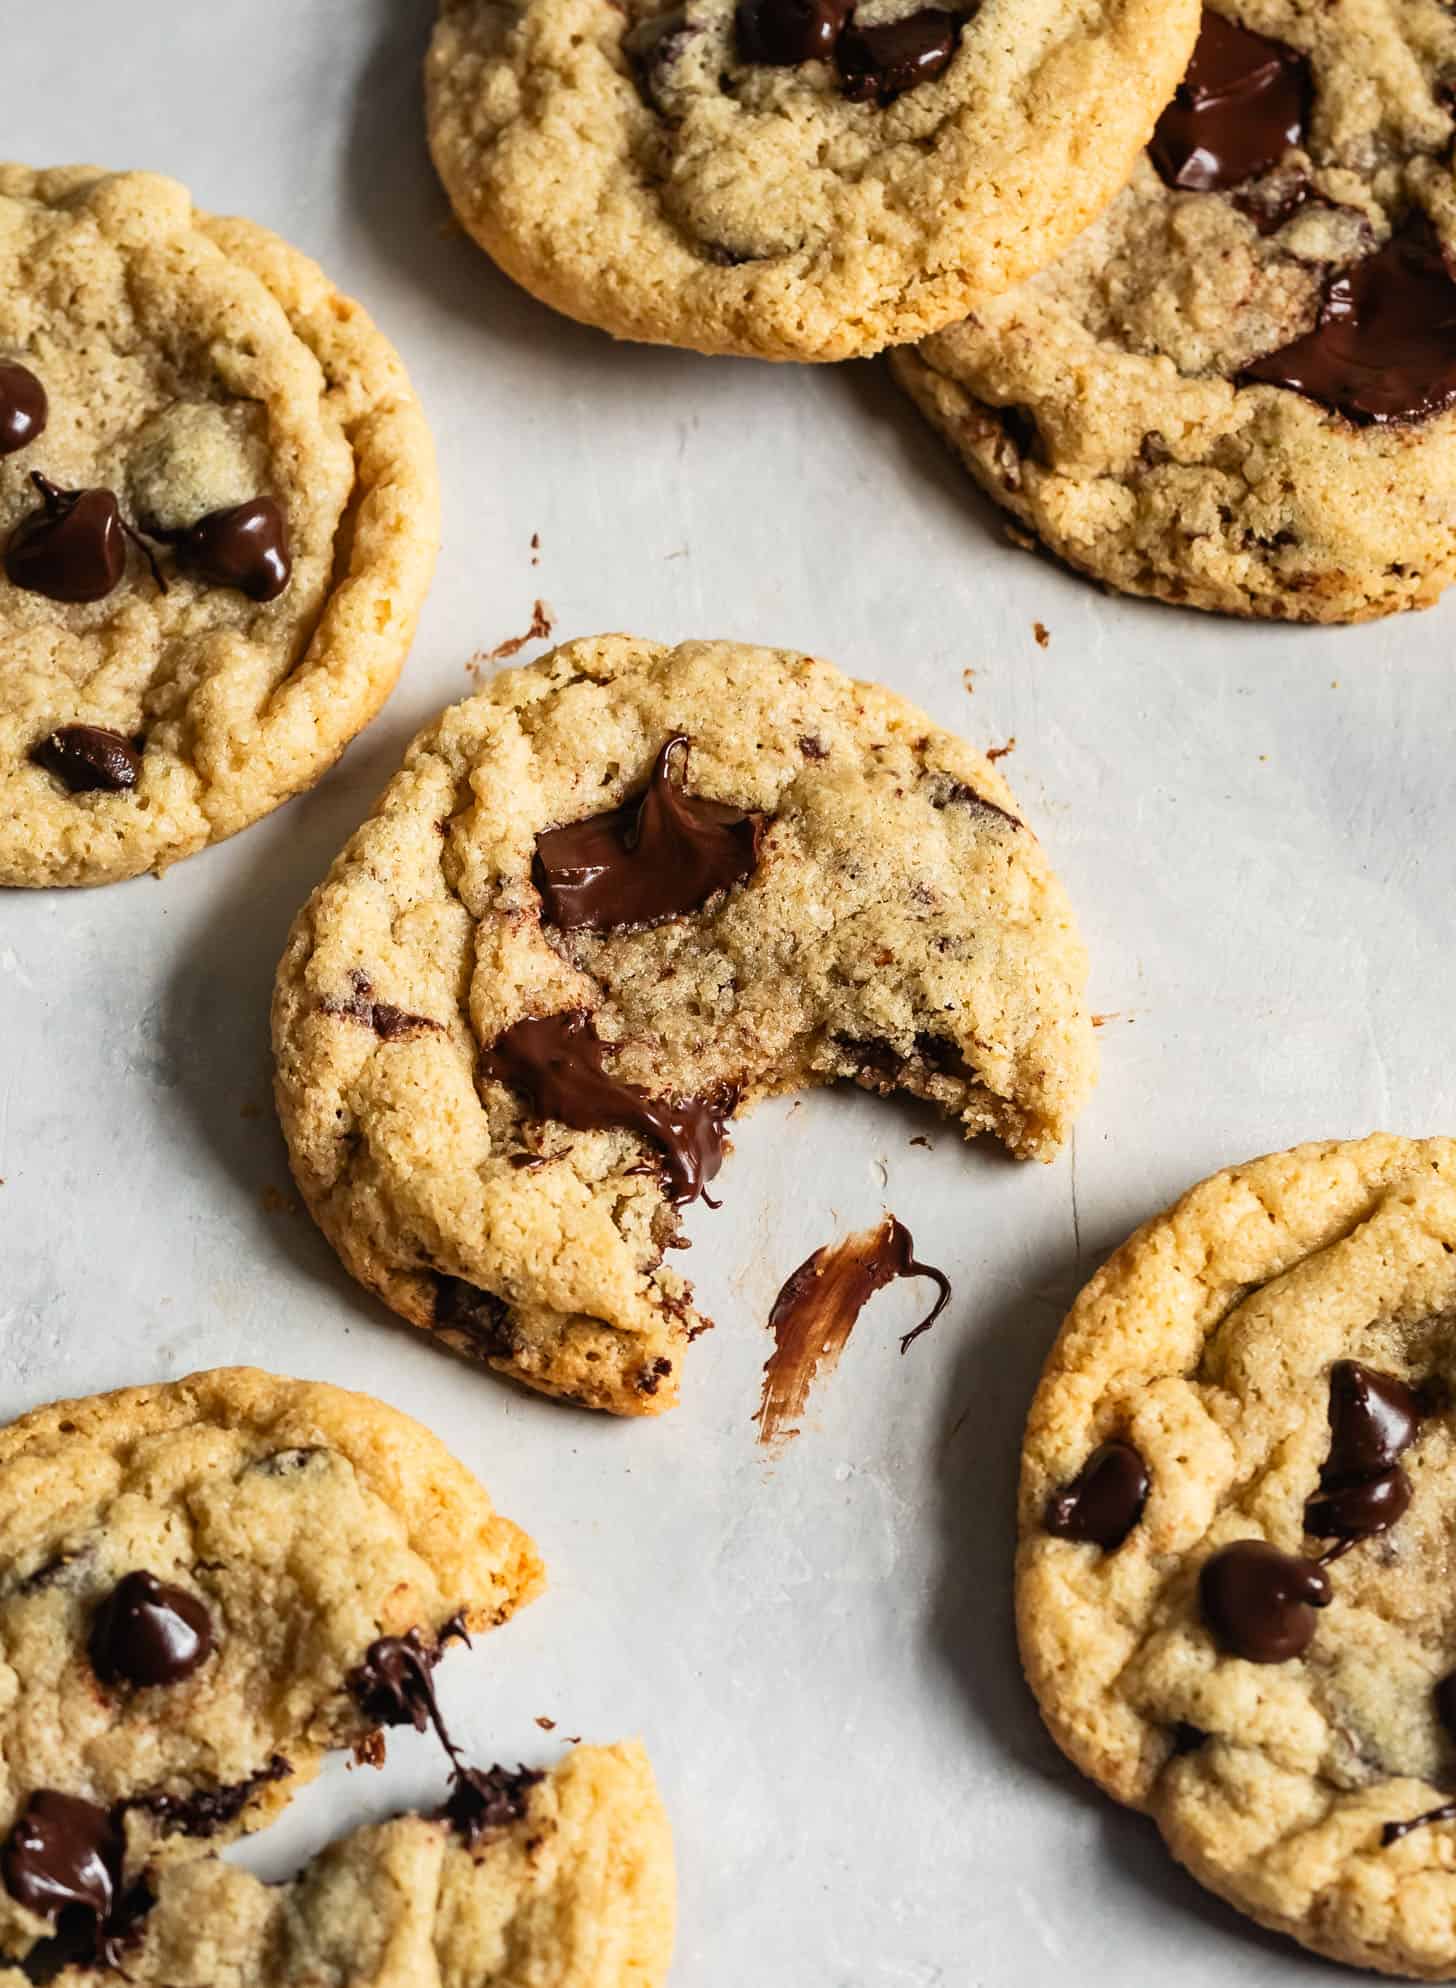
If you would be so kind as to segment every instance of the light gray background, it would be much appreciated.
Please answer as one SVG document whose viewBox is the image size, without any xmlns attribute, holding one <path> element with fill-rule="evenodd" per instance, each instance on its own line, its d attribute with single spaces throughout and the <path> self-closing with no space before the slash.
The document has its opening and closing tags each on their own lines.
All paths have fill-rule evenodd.
<svg viewBox="0 0 1456 1988">
<path fill-rule="evenodd" d="M 1045 1739 L 1015 1666 L 1007 1588 L 1018 1428 L 1044 1351 L 1077 1285 L 1128 1228 L 1218 1166 L 1313 1136 L 1454 1130 L 1451 1040 L 1456 841 L 1450 832 L 1452 606 L 1351 633 L 1245 627 L 1116 600 L 1013 548 L 878 366 L 785 370 L 612 345 L 517 294 L 446 220 L 423 148 L 417 74 L 430 10 L 423 0 L 237 0 L 232 6 L 68 1 L 6 12 L 5 154 L 40 164 L 82 159 L 175 172 L 207 207 L 249 214 L 316 255 L 399 343 L 434 423 L 445 489 L 445 549 L 412 659 L 389 708 L 319 791 L 167 876 L 91 893 L 9 894 L 0 921 L 0 1410 L 239 1359 L 372 1390 L 434 1426 L 538 1540 L 553 1576 L 548 1598 L 445 1671 L 444 1699 L 476 1756 L 546 1761 L 561 1735 L 646 1735 L 674 1814 L 682 1875 L 678 1988 L 934 1988 L 934 1984 L 1311 1982 L 1337 1973 L 1250 1929 L 1173 1869 L 1150 1828 L 1086 1790 Z M 719 1329 L 695 1349 L 679 1411 L 626 1427 L 543 1404 L 436 1352 L 352 1287 L 305 1216 L 273 1209 L 289 1180 L 269 1102 L 266 997 L 288 922 L 425 718 L 468 689 L 467 658 L 526 628 L 539 593 L 563 637 L 608 629 L 796 644 L 887 682 L 984 746 L 1018 740 L 1006 770 L 1073 895 L 1092 954 L 1104 1076 L 1070 1153 L 1052 1168 L 1018 1167 L 866 1096 L 830 1094 L 764 1109 L 741 1128 L 720 1214 L 691 1210 L 692 1272 Z M 770 1470 L 751 1427 L 773 1293 L 809 1250 L 891 1205 L 955 1282 L 952 1310 L 902 1363 L 894 1350 L 924 1287 L 896 1286 L 869 1310 L 803 1438 Z M 385 1775 L 333 1771 L 248 1858 L 275 1873 L 352 1820 L 439 1790 L 439 1759 L 406 1735 Z"/>
</svg>

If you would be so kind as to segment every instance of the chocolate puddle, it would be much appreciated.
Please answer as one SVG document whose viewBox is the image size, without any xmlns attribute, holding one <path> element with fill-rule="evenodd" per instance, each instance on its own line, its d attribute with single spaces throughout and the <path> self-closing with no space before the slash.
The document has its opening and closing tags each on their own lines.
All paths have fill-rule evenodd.
<svg viewBox="0 0 1456 1988">
<path fill-rule="evenodd" d="M 938 1296 L 929 1314 L 900 1341 L 902 1353 L 938 1319 L 952 1292 L 943 1272 L 915 1259 L 913 1235 L 891 1214 L 875 1229 L 856 1233 L 814 1252 L 783 1284 L 767 1321 L 776 1338 L 775 1350 L 765 1365 L 761 1402 L 756 1417 L 759 1442 L 770 1447 L 795 1437 L 817 1375 L 833 1372 L 862 1309 L 876 1292 L 900 1277 L 927 1277 L 938 1285 Z"/>
</svg>

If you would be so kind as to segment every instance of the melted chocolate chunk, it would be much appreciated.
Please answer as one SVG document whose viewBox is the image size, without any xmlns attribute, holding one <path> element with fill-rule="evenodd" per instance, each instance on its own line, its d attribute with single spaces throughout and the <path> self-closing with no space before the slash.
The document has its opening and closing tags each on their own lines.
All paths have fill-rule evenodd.
<svg viewBox="0 0 1456 1988">
<path fill-rule="evenodd" d="M 20 1905 L 53 1922 L 64 1912 L 84 1913 L 99 1952 L 115 1906 L 123 1862 L 123 1837 L 113 1814 L 89 1801 L 50 1790 L 39 1790 L 30 1796 L 0 1854 L 0 1870 L 6 1889 Z"/>
<path fill-rule="evenodd" d="M 1329 1576 L 1315 1561 L 1284 1554 L 1263 1540 L 1251 1539 L 1233 1543 L 1213 1554 L 1200 1571 L 1199 1592 L 1204 1618 L 1222 1646 L 1231 1653 L 1256 1663 L 1280 1663 L 1300 1656 L 1312 1640 L 1316 1625 L 1315 1611 L 1328 1605 L 1333 1596 Z"/>
<path fill-rule="evenodd" d="M 42 499 L 42 506 L 21 519 L 12 531 L 5 552 L 6 575 L 14 585 L 63 603 L 92 603 L 105 597 L 120 583 L 126 568 L 126 536 L 116 495 L 105 488 L 62 490 L 36 471 L 30 477 Z"/>
<path fill-rule="evenodd" d="M 288 1777 L 293 1772 L 290 1761 L 280 1755 L 273 1755 L 266 1765 L 240 1781 L 181 1795 L 160 1791 L 130 1800 L 127 1807 L 143 1811 L 154 1818 L 165 1835 L 181 1834 L 206 1840 L 236 1819 L 260 1787 Z"/>
<path fill-rule="evenodd" d="M 829 60 L 852 8 L 853 0 L 740 0 L 735 15 L 738 49 L 742 61 L 777 66 L 792 66 L 812 59 Z"/>
<path fill-rule="evenodd" d="M 198 1669 L 215 1647 L 210 1613 L 199 1597 L 177 1586 L 161 1582 L 148 1571 L 129 1572 L 99 1607 L 93 1625 L 88 1649 L 94 1671 L 103 1683 L 157 1686 L 179 1683 Z"/>
<path fill-rule="evenodd" d="M 437 1273 L 434 1308 L 435 1324 L 466 1333 L 488 1357 L 509 1359 L 516 1351 L 516 1338 L 510 1327 L 508 1305 L 495 1294 L 443 1273 Z"/>
<path fill-rule="evenodd" d="M 1382 1847 L 1389 1847 L 1414 1831 L 1430 1825 L 1456 1820 L 1456 1801 L 1438 1807 L 1406 1820 L 1388 1822 L 1382 1827 L 1381 1841 Z"/>
<path fill-rule="evenodd" d="M 288 586 L 292 570 L 286 525 L 281 509 L 274 499 L 264 496 L 208 514 L 183 532 L 153 535 L 173 539 L 180 563 L 214 585 L 236 588 L 260 605 L 277 598 Z"/>
<path fill-rule="evenodd" d="M 844 94 L 853 101 L 875 101 L 882 109 L 912 87 L 938 76 L 948 67 L 958 45 L 962 24 L 962 16 L 933 6 L 893 22 L 847 29 L 838 40 L 835 53 Z"/>
<path fill-rule="evenodd" d="M 44 431 L 48 416 L 47 395 L 41 382 L 27 367 L 14 360 L 0 360 L 0 458 L 15 453 L 29 445 Z"/>
<path fill-rule="evenodd" d="M 38 741 L 31 751 L 30 758 L 60 779 L 72 794 L 89 791 L 122 792 L 134 788 L 140 772 L 141 754 L 129 740 L 106 728 L 79 724 L 59 728 Z"/>
<path fill-rule="evenodd" d="M 1449 1737 L 1456 1741 L 1456 1672 L 1451 1672 L 1436 1685 L 1434 1695 L 1438 1719 Z"/>
<path fill-rule="evenodd" d="M 1327 280 L 1314 329 L 1283 348 L 1254 361 L 1237 376 L 1239 385 L 1268 384 L 1298 392 L 1361 425 L 1409 423 L 1426 419 L 1456 402 L 1456 288 L 1434 229 L 1423 216 L 1407 222 L 1381 249 Z"/>
<path fill-rule="evenodd" d="M 1159 174 L 1170 187 L 1194 191 L 1227 190 L 1278 164 L 1288 150 L 1303 143 L 1312 97 L 1312 82 L 1307 58 L 1287 44 L 1256 33 L 1205 6 L 1200 33 L 1190 65 L 1170 105 L 1159 120 L 1149 150 Z"/>
<path fill-rule="evenodd" d="M 1406 1473 L 1397 1466 L 1386 1472 L 1314 1494 L 1306 1503 L 1304 1514 L 1305 1531 L 1318 1538 L 1337 1538 L 1351 1544 L 1385 1531 L 1404 1515 L 1411 1501 L 1412 1487 Z"/>
<path fill-rule="evenodd" d="M 372 984 L 362 971 L 356 969 L 351 972 L 351 993 L 347 999 L 325 999 L 320 1004 L 321 1012 L 358 1023 L 372 1030 L 381 1040 L 392 1041 L 410 1039 L 427 1032 L 442 1032 L 443 1025 L 433 1019 L 405 1011 L 394 1005 L 374 999 Z"/>
<path fill-rule="evenodd" d="M 676 1099 L 656 1098 L 609 1075 L 604 1066 L 605 1049 L 588 1014 L 579 1010 L 545 1017 L 529 1017 L 513 1025 L 480 1057 L 484 1073 L 524 1096 L 542 1118 L 554 1118 L 577 1130 L 627 1129 L 651 1141 L 662 1153 L 666 1193 L 675 1206 L 695 1200 L 721 1168 L 725 1125 L 736 1104 L 736 1094 L 725 1087 L 710 1095 Z"/>
<path fill-rule="evenodd" d="M 1149 1489 L 1149 1472 L 1139 1452 L 1126 1441 L 1114 1439 L 1097 1446 L 1072 1482 L 1049 1499 L 1043 1522 L 1046 1530 L 1059 1537 L 1096 1544 L 1109 1552 L 1121 1544 L 1140 1519 Z"/>
<path fill-rule="evenodd" d="M 441 1813 L 470 1848 L 483 1838 L 515 1825 L 527 1811 L 529 1792 L 545 1778 L 540 1772 L 519 1767 L 514 1774 L 498 1765 L 486 1770 L 457 1767 L 453 1776 L 451 1793 Z"/>
<path fill-rule="evenodd" d="M 765 818 L 689 793 L 671 777 L 674 754 L 681 753 L 681 777 L 686 777 L 689 740 L 676 734 L 659 751 L 646 793 L 637 801 L 575 824 L 546 830 L 537 836 L 532 879 L 542 898 L 547 918 L 563 930 L 586 928 L 599 931 L 649 927 L 698 909 L 712 896 L 748 878 L 757 865 Z"/>
<path fill-rule="evenodd" d="M 1396 1377 L 1351 1360 L 1341 1360 L 1331 1368 L 1329 1410 L 1331 1445 L 1320 1476 L 1326 1486 L 1390 1471 L 1415 1438 L 1423 1414 L 1415 1392 Z"/>
<path fill-rule="evenodd" d="M 417 1732 L 433 1724 L 449 1750 L 436 1699 L 432 1674 L 441 1654 L 441 1645 L 427 1643 L 417 1628 L 404 1635 L 380 1637 L 367 1648 L 363 1662 L 348 1674 L 347 1685 L 365 1717 L 380 1726 L 412 1725 Z"/>
</svg>

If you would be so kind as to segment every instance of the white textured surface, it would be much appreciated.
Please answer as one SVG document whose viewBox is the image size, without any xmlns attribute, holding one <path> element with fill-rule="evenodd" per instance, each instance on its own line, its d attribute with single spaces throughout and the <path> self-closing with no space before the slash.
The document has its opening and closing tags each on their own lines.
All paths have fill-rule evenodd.
<svg viewBox="0 0 1456 1988">
<path fill-rule="evenodd" d="M 1129 1227 L 1218 1165 L 1315 1135 L 1456 1130 L 1451 1034 L 1456 846 L 1450 827 L 1453 604 L 1357 633 L 1245 628 L 1113 600 L 1014 550 L 876 367 L 800 373 L 623 347 L 548 316 L 452 233 L 423 151 L 416 73 L 430 14 L 423 0 L 249 0 L 231 7 L 69 1 L 7 13 L 5 152 L 36 164 L 82 159 L 175 172 L 208 207 L 250 214 L 314 253 L 400 343 L 436 427 L 445 482 L 446 548 L 412 661 L 387 712 L 320 791 L 158 882 L 4 899 L 0 920 L 0 1410 L 239 1359 L 370 1389 L 436 1427 L 538 1539 L 553 1575 L 549 1597 L 445 1674 L 445 1699 L 477 1756 L 542 1760 L 562 1735 L 646 1734 L 674 1813 L 682 1869 L 681 1988 L 934 1988 L 934 1984 L 1311 1983 L 1336 1973 L 1249 1929 L 1173 1870 L 1149 1828 L 1086 1791 L 1044 1738 L 1014 1662 L 1009 1603 L 1011 1495 L 1020 1422 L 1045 1347 L 1076 1285 Z M 288 1177 L 269 1103 L 266 996 L 288 922 L 425 717 L 469 688 L 465 659 L 526 628 L 539 593 L 564 636 L 622 627 L 665 639 L 713 634 L 810 648 L 899 689 L 983 745 L 1018 739 L 1006 770 L 1072 891 L 1093 956 L 1105 1075 L 1069 1158 L 1021 1169 L 863 1096 L 822 1095 L 744 1124 L 718 1215 L 692 1210 L 693 1272 L 720 1329 L 694 1351 L 681 1409 L 657 1425 L 618 1426 L 536 1402 L 431 1350 L 353 1288 L 305 1217 L 268 1209 Z M 901 1363 L 894 1349 L 924 1287 L 896 1286 L 868 1311 L 806 1434 L 772 1473 L 752 1441 L 765 1315 L 780 1279 L 817 1245 L 889 1204 L 955 1281 L 953 1310 Z M 338 1770 L 249 1856 L 277 1871 L 349 1820 L 439 1787 L 434 1754 L 406 1739 L 384 1777 Z"/>
</svg>

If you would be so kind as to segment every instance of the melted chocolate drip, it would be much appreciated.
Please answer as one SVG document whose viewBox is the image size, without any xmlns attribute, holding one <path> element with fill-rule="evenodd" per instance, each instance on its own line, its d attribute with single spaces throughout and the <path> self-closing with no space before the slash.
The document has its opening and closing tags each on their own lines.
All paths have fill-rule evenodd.
<svg viewBox="0 0 1456 1988">
<path fill-rule="evenodd" d="M 116 495 L 105 488 L 62 490 L 36 471 L 30 478 L 42 498 L 42 507 L 22 518 L 11 533 L 5 552 L 6 575 L 14 585 L 63 603 L 92 603 L 105 597 L 120 583 L 126 567 L 126 536 Z"/>
<path fill-rule="evenodd" d="M 1312 101 L 1312 81 L 1307 58 L 1286 43 L 1258 34 L 1205 6 L 1199 37 L 1188 69 L 1170 105 L 1160 118 L 1148 150 L 1160 175 L 1168 186 L 1189 191 L 1226 191 L 1277 165 L 1289 149 L 1302 144 Z"/>
<path fill-rule="evenodd" d="M 15 453 L 29 445 L 44 431 L 48 417 L 47 395 L 41 382 L 27 367 L 14 360 L 0 360 L 0 458 Z"/>
<path fill-rule="evenodd" d="M 451 1793 L 441 1813 L 471 1849 L 484 1837 L 513 1826 L 526 1812 L 530 1791 L 545 1778 L 542 1773 L 519 1766 L 514 1774 L 498 1765 L 486 1770 L 457 1766 L 452 1777 Z"/>
<path fill-rule="evenodd" d="M 1412 1489 L 1408 1475 L 1397 1466 L 1386 1472 L 1316 1493 L 1306 1503 L 1304 1514 L 1305 1530 L 1314 1537 L 1339 1539 L 1349 1546 L 1386 1530 L 1402 1517 L 1411 1503 Z"/>
<path fill-rule="evenodd" d="M 1251 1539 L 1233 1543 L 1210 1556 L 1200 1572 L 1199 1591 L 1204 1618 L 1225 1650 L 1255 1663 L 1280 1663 L 1300 1656 L 1312 1640 L 1316 1625 L 1315 1611 L 1328 1605 L 1333 1596 L 1328 1575 L 1315 1561 L 1284 1554 L 1263 1540 Z"/>
<path fill-rule="evenodd" d="M 48 1789 L 31 1794 L 0 1854 L 0 1874 L 10 1895 L 23 1907 L 52 1922 L 67 1914 L 83 1922 L 92 1954 L 111 1963 L 119 1929 L 115 1921 L 124 1850 L 122 1832 L 115 1815 L 89 1801 Z"/>
<path fill-rule="evenodd" d="M 1238 375 L 1238 385 L 1267 384 L 1298 392 L 1361 425 L 1415 422 L 1428 418 L 1456 402 L 1456 288 L 1434 229 L 1424 216 L 1407 221 L 1384 247 L 1326 281 L 1315 328 L 1285 347 L 1254 361 Z"/>
<path fill-rule="evenodd" d="M 735 17 L 738 47 L 742 61 L 777 66 L 791 66 L 813 59 L 830 60 L 854 0 L 740 0 Z"/>
<path fill-rule="evenodd" d="M 698 909 L 712 896 L 748 878 L 757 864 L 765 817 L 688 793 L 672 776 L 672 757 L 681 751 L 681 775 L 686 779 L 689 739 L 680 733 L 667 741 L 658 754 L 646 793 L 638 801 L 574 824 L 543 831 L 536 839 L 533 879 L 549 920 L 564 930 L 586 928 L 599 931 L 649 927 Z"/>
<path fill-rule="evenodd" d="M 198 1597 L 182 1588 L 162 1582 L 148 1571 L 127 1573 L 101 1605 L 94 1620 L 89 1646 L 92 1667 L 103 1683 L 158 1686 L 179 1683 L 198 1669 L 215 1647 L 210 1612 Z"/>
<path fill-rule="evenodd" d="M 1149 1473 L 1139 1452 L 1128 1442 L 1114 1439 L 1098 1445 L 1071 1483 L 1050 1498 L 1044 1516 L 1045 1530 L 1059 1537 L 1096 1544 L 1109 1552 L 1121 1544 L 1140 1519 L 1149 1489 Z"/>
<path fill-rule="evenodd" d="M 372 984 L 362 971 L 356 969 L 351 972 L 351 993 L 347 999 L 326 999 L 320 1002 L 321 1012 L 358 1023 L 372 1030 L 381 1040 L 390 1041 L 409 1039 L 428 1032 L 442 1032 L 442 1024 L 432 1019 L 405 1011 L 392 1004 L 374 999 Z"/>
<path fill-rule="evenodd" d="M 896 21 L 863 27 L 849 27 L 841 36 L 834 51 L 844 95 L 853 101 L 875 102 L 883 109 L 914 86 L 939 76 L 947 68 L 957 48 L 962 26 L 962 16 L 933 6 Z"/>
<path fill-rule="evenodd" d="M 174 541 L 179 562 L 215 585 L 238 589 L 260 605 L 276 598 L 287 588 L 292 570 L 286 525 L 281 508 L 272 497 L 261 496 L 235 506 L 210 513 L 181 533 L 153 533 Z"/>
<path fill-rule="evenodd" d="M 293 1772 L 291 1763 L 281 1755 L 273 1755 L 265 1766 L 243 1780 L 183 1795 L 160 1791 L 130 1800 L 125 1806 L 145 1812 L 154 1818 L 165 1835 L 181 1834 L 206 1840 L 236 1819 L 260 1787 L 288 1777 Z"/>
<path fill-rule="evenodd" d="M 1382 1829 L 1381 1840 L 1382 1847 L 1389 1847 L 1418 1829 L 1431 1825 L 1456 1820 L 1456 1802 L 1451 1802 L 1425 1812 L 1413 1818 L 1385 1823 Z"/>
<path fill-rule="evenodd" d="M 939 1295 L 924 1321 L 900 1339 L 901 1353 L 935 1322 L 949 1300 L 952 1287 L 942 1271 L 916 1260 L 912 1234 L 891 1214 L 876 1229 L 858 1233 L 814 1252 L 783 1284 L 767 1321 L 775 1339 L 775 1350 L 765 1365 L 761 1401 L 756 1417 L 760 1443 L 771 1444 L 795 1436 L 817 1374 L 832 1372 L 867 1301 L 897 1277 L 927 1277 L 936 1283 Z"/>
<path fill-rule="evenodd" d="M 736 1104 L 736 1093 L 724 1087 L 709 1095 L 676 1099 L 656 1098 L 609 1075 L 604 1068 L 605 1049 L 588 1014 L 581 1010 L 518 1021 L 481 1055 L 484 1073 L 525 1097 L 540 1117 L 556 1119 L 577 1130 L 622 1129 L 632 1131 L 652 1142 L 662 1152 L 665 1190 L 675 1206 L 697 1199 L 721 1168 L 725 1125 Z"/>
<path fill-rule="evenodd" d="M 1320 1490 L 1305 1503 L 1305 1529 L 1315 1537 L 1339 1539 L 1344 1544 L 1330 1559 L 1358 1541 L 1388 1529 L 1407 1511 L 1412 1495 L 1411 1481 L 1396 1461 L 1415 1438 L 1422 1412 L 1414 1391 L 1398 1379 L 1351 1360 L 1338 1361 L 1331 1370 L 1329 1410 L 1331 1445 L 1320 1475 Z"/>
<path fill-rule="evenodd" d="M 72 794 L 89 791 L 122 792 L 135 788 L 141 765 L 141 755 L 136 746 L 116 732 L 101 727 L 79 724 L 60 728 L 44 736 L 31 750 L 30 758 L 60 779 Z"/>
</svg>

